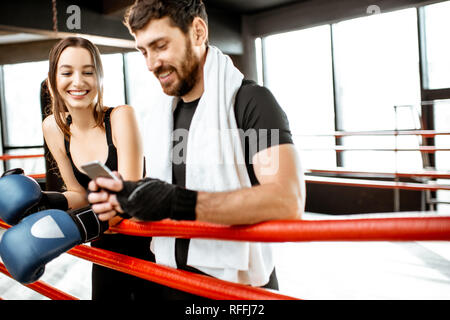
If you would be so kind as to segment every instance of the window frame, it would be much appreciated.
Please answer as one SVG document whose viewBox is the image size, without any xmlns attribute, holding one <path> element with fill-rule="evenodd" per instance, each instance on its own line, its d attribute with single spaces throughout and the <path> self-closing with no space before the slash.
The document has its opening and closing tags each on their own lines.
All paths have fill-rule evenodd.
<svg viewBox="0 0 450 320">
<path fill-rule="evenodd" d="M 416 9 L 418 27 L 417 30 L 418 52 L 419 62 L 420 98 L 423 126 L 423 130 L 434 130 L 434 104 L 429 105 L 433 100 L 450 99 L 450 88 L 430 89 L 427 88 L 429 70 L 427 70 L 426 56 L 425 7 L 430 4 L 425 4 L 421 6 L 414 6 L 392 10 L 392 12 L 414 8 Z M 332 63 L 334 110 L 335 116 L 334 127 L 335 131 L 342 131 L 342 117 L 343 111 L 338 92 L 337 93 L 338 81 L 335 57 L 335 44 L 334 28 L 335 22 L 320 24 L 330 26 L 331 57 Z M 266 37 L 272 34 L 261 36 L 262 73 L 263 83 L 267 84 L 266 73 L 266 60 L 264 55 L 265 51 L 265 41 Z M 340 167 L 344 166 L 343 156 L 341 152 L 335 151 L 336 162 L 336 166 Z M 424 138 L 424 146 L 434 146 L 435 138 Z M 436 163 L 434 154 L 429 154 L 429 165 L 435 167 Z M 335 136 L 336 145 L 342 145 L 342 137 Z M 313 25 L 302 29 L 317 27 L 319 25 Z M 292 30 L 280 32 L 279 34 L 287 32 L 296 31 L 293 28 Z"/>
<path fill-rule="evenodd" d="M 6 113 L 6 106 L 4 78 L 4 72 L 3 65 L 0 65 L 0 141 L 1 139 L 0 148 L 0 154 L 3 155 L 8 154 L 12 150 L 21 150 L 41 148 L 45 151 L 44 144 L 40 145 L 16 145 L 12 146 L 7 143 L 8 131 L 8 121 Z M 126 61 L 124 52 L 118 52 L 115 54 L 120 54 L 123 62 L 122 72 L 123 74 L 123 83 L 124 97 L 125 105 L 129 103 L 128 91 L 126 73 Z M 0 169 L 3 172 L 11 168 L 7 160 L 0 160 Z M 40 102 L 37 98 L 37 104 L 40 108 Z M 44 59 L 39 61 L 45 61 Z"/>
</svg>

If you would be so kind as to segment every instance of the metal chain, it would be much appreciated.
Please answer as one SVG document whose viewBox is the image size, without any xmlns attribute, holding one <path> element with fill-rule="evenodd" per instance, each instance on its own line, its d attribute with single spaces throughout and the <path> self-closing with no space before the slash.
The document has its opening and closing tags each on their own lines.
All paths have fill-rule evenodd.
<svg viewBox="0 0 450 320">
<path fill-rule="evenodd" d="M 57 11 L 56 0 L 52 0 L 52 4 L 53 22 L 53 30 L 56 34 L 58 32 L 58 28 Z"/>
</svg>

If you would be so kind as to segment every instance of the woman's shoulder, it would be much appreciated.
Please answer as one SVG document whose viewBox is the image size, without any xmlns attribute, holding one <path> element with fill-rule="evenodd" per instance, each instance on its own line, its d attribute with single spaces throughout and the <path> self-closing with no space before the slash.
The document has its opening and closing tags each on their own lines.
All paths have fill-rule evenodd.
<svg viewBox="0 0 450 320">
<path fill-rule="evenodd" d="M 111 125 L 112 129 L 113 137 L 126 137 L 130 137 L 130 133 L 133 137 L 133 140 L 138 133 L 137 128 L 139 127 L 137 119 L 134 110 L 134 108 L 128 105 L 121 105 L 114 108 L 111 113 L 110 120 Z"/>
<path fill-rule="evenodd" d="M 44 119 L 42 124 L 42 128 L 45 140 L 49 146 L 54 145 L 60 147 L 64 146 L 63 145 L 63 140 L 64 142 L 62 130 L 59 127 L 53 114 L 51 114 Z"/>
<path fill-rule="evenodd" d="M 111 113 L 124 112 L 134 112 L 134 108 L 132 106 L 123 104 L 125 105 L 120 105 L 112 108 L 108 108 L 108 109 L 112 109 Z"/>
<path fill-rule="evenodd" d="M 135 112 L 133 107 L 129 105 L 120 105 L 113 108 L 112 109 L 110 116 L 111 114 L 111 120 L 121 121 L 123 119 L 124 121 L 128 121 L 130 117 L 134 118 L 135 116 Z"/>
<path fill-rule="evenodd" d="M 44 131 L 44 133 L 48 131 L 53 131 L 58 128 L 57 127 L 56 118 L 55 120 L 54 114 L 50 114 L 44 119 L 42 123 L 42 127 Z"/>
<path fill-rule="evenodd" d="M 55 131 L 62 133 L 61 129 L 59 127 L 54 114 L 50 114 L 43 120 L 42 125 L 43 130 L 51 130 L 57 132 Z M 64 120 L 65 122 L 67 118 L 69 115 L 69 113 L 67 111 L 64 115 Z"/>
</svg>

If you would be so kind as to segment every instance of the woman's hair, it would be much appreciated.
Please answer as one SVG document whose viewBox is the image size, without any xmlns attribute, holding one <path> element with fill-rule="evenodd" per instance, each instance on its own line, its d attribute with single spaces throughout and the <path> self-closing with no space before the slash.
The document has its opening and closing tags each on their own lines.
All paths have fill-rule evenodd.
<svg viewBox="0 0 450 320">
<path fill-rule="evenodd" d="M 93 115 L 97 126 L 103 127 L 104 116 L 103 97 L 103 68 L 98 48 L 88 40 L 80 37 L 68 37 L 58 42 L 51 50 L 49 56 L 49 69 L 47 81 L 47 85 L 50 90 L 52 98 L 52 110 L 57 124 L 66 138 L 71 137 L 70 129 L 66 122 L 65 114 L 68 110 L 63 100 L 59 94 L 57 88 L 56 80 L 58 63 L 62 52 L 69 47 L 85 48 L 89 51 L 92 57 L 97 83 L 97 92 L 98 92 L 96 105 L 93 109 Z"/>
</svg>

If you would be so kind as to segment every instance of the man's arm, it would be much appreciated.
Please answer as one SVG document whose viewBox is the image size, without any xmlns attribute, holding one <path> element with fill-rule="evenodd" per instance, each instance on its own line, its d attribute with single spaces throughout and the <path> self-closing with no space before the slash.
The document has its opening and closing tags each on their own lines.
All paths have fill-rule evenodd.
<svg viewBox="0 0 450 320">
<path fill-rule="evenodd" d="M 230 225 L 241 224 L 252 224 L 263 221 L 272 220 L 299 219 L 304 210 L 305 198 L 305 183 L 297 152 L 293 144 L 282 144 L 263 150 L 253 156 L 253 165 L 256 176 L 260 184 L 249 188 L 228 192 L 211 193 L 207 192 L 199 192 L 196 207 L 196 220 Z"/>
<path fill-rule="evenodd" d="M 198 192 L 195 205 L 192 209 L 195 220 L 229 225 L 244 224 L 251 224 L 267 220 L 282 219 L 299 219 L 304 209 L 305 197 L 305 190 L 303 176 L 296 151 L 293 145 L 285 144 L 266 149 L 257 153 L 253 158 L 254 171 L 261 185 L 249 188 L 228 192 L 213 193 L 209 192 Z M 187 191 L 175 186 L 150 178 L 148 190 L 164 197 L 153 197 L 144 191 L 138 196 L 143 198 L 137 201 L 143 204 L 139 213 L 142 220 L 158 220 L 171 217 L 167 214 L 172 210 L 150 212 L 156 207 L 151 204 L 152 200 L 158 202 L 157 206 L 167 208 L 174 206 L 180 208 L 179 195 Z M 93 204 L 92 209 L 99 214 L 100 220 L 107 220 L 111 218 L 118 212 L 123 213 L 123 210 L 115 194 L 111 194 L 103 190 L 99 192 L 94 192 L 89 195 L 89 201 Z M 96 191 L 100 188 L 118 192 L 122 191 L 124 183 L 111 179 L 99 178 L 89 184 L 90 191 Z M 135 189 L 146 189 L 145 183 Z M 136 197 L 137 193 L 132 191 L 130 198 Z M 179 193 L 172 193 L 173 188 L 178 188 Z M 189 211 L 189 207 L 180 209 Z M 176 211 L 179 220 L 183 220 Z M 165 196 L 168 195 L 177 194 L 177 196 Z M 194 218 L 190 216 L 188 220 Z"/>
</svg>

